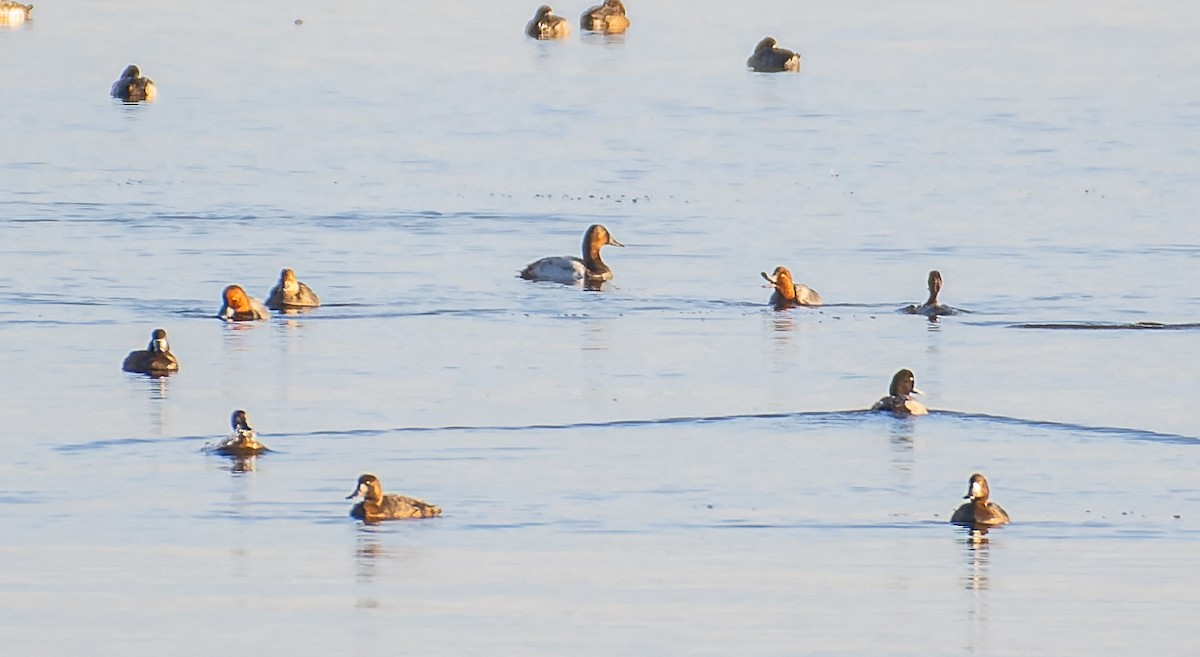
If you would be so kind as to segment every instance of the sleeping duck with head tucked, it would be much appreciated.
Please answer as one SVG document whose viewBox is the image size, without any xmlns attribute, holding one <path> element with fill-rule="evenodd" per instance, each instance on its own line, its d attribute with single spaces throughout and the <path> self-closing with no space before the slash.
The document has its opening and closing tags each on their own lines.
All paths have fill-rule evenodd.
<svg viewBox="0 0 1200 657">
<path fill-rule="evenodd" d="M 246 458 L 259 455 L 270 450 L 257 440 L 257 435 L 255 431 L 249 424 L 246 412 L 240 409 L 234 411 L 230 419 L 233 433 L 215 445 L 208 447 L 209 451 L 226 456 L 238 458 Z"/>
<path fill-rule="evenodd" d="M 756 72 L 797 72 L 800 68 L 800 55 L 790 50 L 779 48 L 776 41 L 773 37 L 767 36 L 760 41 L 746 63 L 747 66 Z"/>
<path fill-rule="evenodd" d="M 571 256 L 545 257 L 529 264 L 519 274 L 520 278 L 528 280 L 554 282 L 569 285 L 583 283 L 587 285 L 597 285 L 613 278 L 613 271 L 601 260 L 600 252 L 602 247 L 608 245 L 623 247 L 623 244 L 615 240 L 603 225 L 595 224 L 588 228 L 584 235 L 582 247 L 582 258 Z"/>
<path fill-rule="evenodd" d="M 974 529 L 983 529 L 1009 523 L 1010 519 L 1006 511 L 996 503 L 989 500 L 990 492 L 986 477 L 980 473 L 975 473 L 970 478 L 968 484 L 968 492 L 964 497 L 967 501 L 957 508 L 951 519 L 951 523 L 970 527 Z"/>
<path fill-rule="evenodd" d="M 605 0 L 603 4 L 588 8 L 581 16 L 580 22 L 582 30 L 612 34 L 619 34 L 625 32 L 630 24 L 626 14 L 626 10 L 621 0 Z"/>
<path fill-rule="evenodd" d="M 919 390 L 915 388 L 915 377 L 912 371 L 907 369 L 901 369 L 894 376 L 891 382 L 888 395 L 882 398 L 872 406 L 871 411 L 887 411 L 899 416 L 920 415 L 925 415 L 929 412 L 924 405 L 911 397 L 912 394 L 924 394 Z"/>
<path fill-rule="evenodd" d="M 154 101 L 156 97 L 156 87 L 153 81 L 143 76 L 138 66 L 131 64 L 125 68 L 118 80 L 113 83 L 110 91 L 110 95 L 126 103 L 134 103 L 144 101 Z"/>
<path fill-rule="evenodd" d="M 130 351 L 123 363 L 123 371 L 146 374 L 154 376 L 164 376 L 178 370 L 179 366 L 178 360 L 171 351 L 167 338 L 167 332 L 159 327 L 152 332 L 151 340 L 145 350 Z"/>
<path fill-rule="evenodd" d="M 345 499 L 353 499 L 360 496 L 364 499 L 355 505 L 350 512 L 351 517 L 370 523 L 385 520 L 429 518 L 441 515 L 442 508 L 419 499 L 393 494 L 384 494 L 379 480 L 374 474 L 364 474 L 359 477 L 355 491 Z"/>
<path fill-rule="evenodd" d="M 222 291 L 223 303 L 218 313 L 218 318 L 226 321 L 233 322 L 263 320 L 269 319 L 271 312 L 257 299 L 248 295 L 243 288 L 237 285 L 229 285 Z"/>
<path fill-rule="evenodd" d="M 901 312 L 923 315 L 933 320 L 940 316 L 957 314 L 956 309 L 938 302 L 938 295 L 942 286 L 942 276 L 938 270 L 931 270 L 928 275 L 927 283 L 929 295 L 925 303 L 920 305 L 911 304 L 903 308 Z"/>
<path fill-rule="evenodd" d="M 320 306 L 319 297 L 304 283 L 299 281 L 291 268 L 285 268 L 281 272 L 279 281 L 271 291 L 265 304 L 267 308 L 278 311 L 314 308 Z"/>
<path fill-rule="evenodd" d="M 783 266 L 778 266 L 770 276 L 765 272 L 760 272 L 761 276 L 770 284 L 765 287 L 775 288 L 769 302 L 776 311 L 798 306 L 819 306 L 822 302 L 820 295 L 814 290 L 806 285 L 794 283 L 790 270 Z"/>
<path fill-rule="evenodd" d="M 547 5 L 542 5 L 537 10 L 534 17 L 526 26 L 526 34 L 530 37 L 541 40 L 564 39 L 569 33 L 569 24 L 565 18 L 555 15 L 551 7 Z"/>
</svg>

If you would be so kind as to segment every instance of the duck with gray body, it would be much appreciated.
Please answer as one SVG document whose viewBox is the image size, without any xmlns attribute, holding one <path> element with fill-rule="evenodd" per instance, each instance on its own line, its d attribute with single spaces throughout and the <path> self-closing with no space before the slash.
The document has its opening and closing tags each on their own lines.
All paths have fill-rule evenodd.
<svg viewBox="0 0 1200 657">
<path fill-rule="evenodd" d="M 799 306 L 818 306 L 822 304 L 821 296 L 813 289 L 807 285 L 794 283 L 791 272 L 787 267 L 780 266 L 774 269 L 772 276 L 763 271 L 759 273 L 768 283 L 767 287 L 772 287 L 774 291 L 769 301 L 770 304 L 776 311 Z"/>
<path fill-rule="evenodd" d="M 280 279 L 270 292 L 265 305 L 268 309 L 277 311 L 310 309 L 320 306 L 320 299 L 307 285 L 297 279 L 293 270 L 289 268 L 281 270 Z"/>
</svg>

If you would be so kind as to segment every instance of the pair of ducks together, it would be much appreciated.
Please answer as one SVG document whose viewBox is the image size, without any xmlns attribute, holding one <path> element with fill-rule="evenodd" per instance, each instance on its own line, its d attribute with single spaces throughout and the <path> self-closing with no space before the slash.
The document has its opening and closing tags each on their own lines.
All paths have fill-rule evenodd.
<svg viewBox="0 0 1200 657">
<path fill-rule="evenodd" d="M 621 0 L 607 0 L 602 4 L 588 8 L 581 16 L 580 25 L 583 30 L 611 34 L 620 34 L 625 32 L 630 24 L 626 14 L 626 10 Z M 563 17 L 554 14 L 551 6 L 543 5 L 537 9 L 533 18 L 526 26 L 526 34 L 530 37 L 541 40 L 562 39 L 569 35 L 570 30 L 567 20 Z"/>
<path fill-rule="evenodd" d="M 822 299 L 816 291 L 807 285 L 795 283 L 788 268 L 781 266 L 775 269 L 772 275 L 762 272 L 760 274 L 774 290 L 769 303 L 777 310 L 801 306 L 818 306 L 822 304 Z M 901 308 L 899 312 L 924 315 L 932 320 L 940 316 L 959 314 L 957 310 L 938 301 L 938 297 L 943 284 L 942 276 L 938 270 L 931 270 L 928 275 L 927 284 L 929 295 L 923 304 L 911 304 Z"/>
<path fill-rule="evenodd" d="M 355 490 L 345 499 L 352 499 L 361 496 L 362 500 L 351 509 L 350 516 L 369 523 L 384 520 L 434 517 L 441 515 L 441 508 L 419 499 L 401 495 L 384 494 L 379 480 L 375 475 L 367 473 L 360 476 Z M 258 440 L 255 430 L 250 426 L 246 412 L 240 409 L 234 411 L 231 417 L 232 434 L 215 445 L 207 447 L 207 451 L 237 459 L 247 459 L 271 451 Z"/>
<path fill-rule="evenodd" d="M 386 520 L 416 519 L 440 516 L 442 512 L 440 507 L 416 498 L 395 494 L 384 494 L 381 483 L 376 475 L 368 473 L 360 476 L 355 489 L 346 499 L 352 499 L 361 496 L 362 501 L 353 506 L 349 516 L 370 523 Z M 989 487 L 985 476 L 979 472 L 972 475 L 968 483 L 967 501 L 954 512 L 951 522 L 977 529 L 983 529 L 1009 523 L 1009 516 L 999 505 L 989 500 Z M 244 410 L 236 410 L 231 417 L 233 434 L 210 450 L 216 453 L 237 458 L 246 458 L 259 455 L 269 450 L 257 438 Z"/>
</svg>

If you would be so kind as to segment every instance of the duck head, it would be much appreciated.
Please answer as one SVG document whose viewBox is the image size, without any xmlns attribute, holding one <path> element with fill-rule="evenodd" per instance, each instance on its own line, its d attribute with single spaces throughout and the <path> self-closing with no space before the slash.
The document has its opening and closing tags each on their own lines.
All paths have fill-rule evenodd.
<svg viewBox="0 0 1200 657">
<path fill-rule="evenodd" d="M 553 9 L 548 5 L 541 5 L 537 10 L 535 14 L 534 21 L 539 22 L 553 15 Z"/>
<path fill-rule="evenodd" d="M 383 496 L 381 484 L 378 478 L 372 474 L 364 474 L 359 477 L 356 489 L 345 499 L 352 499 L 361 495 L 365 500 L 372 501 L 376 501 L 381 500 Z"/>
<path fill-rule="evenodd" d="M 589 227 L 585 233 L 583 244 L 583 250 L 585 254 L 594 252 L 598 254 L 600 247 L 608 245 L 624 247 L 625 245 L 615 240 L 605 226 L 598 224 L 594 224 Z"/>
<path fill-rule="evenodd" d="M 789 269 L 783 266 L 777 266 L 771 276 L 764 272 L 760 272 L 761 276 L 770 284 L 765 287 L 774 287 L 775 290 L 786 299 L 795 299 L 795 286 Z"/>
<path fill-rule="evenodd" d="M 222 318 L 230 318 L 238 314 L 251 312 L 252 308 L 249 298 L 244 289 L 237 285 L 229 285 L 223 291 L 223 306 L 219 314 Z"/>
<path fill-rule="evenodd" d="M 889 390 L 889 395 L 893 396 L 906 397 L 912 394 L 924 394 L 919 389 L 915 388 L 915 378 L 913 372 L 907 369 L 900 369 L 894 376 L 891 382 Z"/>
<path fill-rule="evenodd" d="M 942 286 L 942 277 L 939 271 L 933 270 L 929 272 L 927 283 L 929 294 L 927 305 L 936 305 L 938 295 Z"/>
<path fill-rule="evenodd" d="M 988 483 L 985 476 L 980 473 L 975 473 L 969 478 L 968 491 L 964 498 L 968 500 L 987 502 L 989 495 L 989 490 Z"/>
<path fill-rule="evenodd" d="M 141 73 L 138 66 L 131 64 L 125 68 L 120 77 L 122 79 L 133 79 L 141 77 Z"/>
<path fill-rule="evenodd" d="M 291 268 L 286 268 L 281 271 L 280 278 L 280 285 L 283 290 L 293 294 L 299 287 L 298 281 L 294 272 Z"/>
<path fill-rule="evenodd" d="M 231 416 L 231 426 L 235 433 L 253 432 L 253 428 L 249 425 L 247 415 L 245 411 L 240 409 L 234 411 Z"/>
<path fill-rule="evenodd" d="M 152 338 L 148 346 L 147 350 L 153 352 L 168 353 L 170 349 L 167 339 L 167 332 L 163 329 L 159 328 L 152 331 Z"/>
</svg>

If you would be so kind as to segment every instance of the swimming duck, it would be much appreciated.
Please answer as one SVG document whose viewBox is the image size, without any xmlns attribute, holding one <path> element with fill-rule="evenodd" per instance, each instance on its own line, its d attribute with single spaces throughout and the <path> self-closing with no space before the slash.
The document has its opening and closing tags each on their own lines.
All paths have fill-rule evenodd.
<svg viewBox="0 0 1200 657">
<path fill-rule="evenodd" d="M 800 55 L 790 50 L 777 47 L 777 41 L 769 36 L 762 39 L 756 46 L 753 54 L 748 58 L 746 65 L 757 72 L 782 72 L 787 71 L 794 72 L 800 69 Z"/>
<path fill-rule="evenodd" d="M 803 284 L 795 284 L 789 270 L 783 266 L 778 266 L 771 276 L 764 272 L 759 273 L 770 285 L 763 287 L 773 287 L 774 291 L 769 302 L 776 311 L 797 306 L 819 306 L 822 302 L 820 295 L 813 289 Z"/>
<path fill-rule="evenodd" d="M 535 39 L 544 40 L 565 38 L 569 33 L 569 25 L 565 18 L 553 14 L 552 8 L 547 5 L 543 5 L 538 8 L 533 19 L 527 24 L 526 31 L 527 35 Z"/>
<path fill-rule="evenodd" d="M 518 275 L 525 280 L 548 281 L 571 285 L 582 282 L 594 284 L 609 280 L 613 277 L 612 271 L 602 260 L 600 254 L 601 247 L 608 245 L 624 247 L 622 243 L 615 240 L 603 225 L 595 224 L 586 229 L 582 245 L 582 259 L 572 256 L 546 257 L 529 264 Z"/>
<path fill-rule="evenodd" d="M 968 526 L 974 529 L 992 527 L 1009 523 L 1010 519 L 1006 511 L 996 503 L 989 501 L 989 487 L 985 476 L 980 473 L 975 473 L 970 477 L 968 491 L 964 497 L 967 501 L 957 508 L 951 519 L 951 523 Z"/>
<path fill-rule="evenodd" d="M 266 303 L 268 309 L 280 311 L 287 309 L 298 309 L 319 307 L 320 303 L 318 296 L 303 282 L 298 281 L 293 271 L 288 267 L 281 271 L 279 283 L 271 290 Z"/>
<path fill-rule="evenodd" d="M 165 375 L 178 370 L 179 366 L 177 358 L 171 353 L 167 338 L 167 332 L 159 327 L 152 332 L 152 338 L 145 350 L 139 350 L 131 351 L 125 359 L 122 367 L 124 371 L 138 373 L 156 375 Z"/>
<path fill-rule="evenodd" d="M 127 103 L 133 103 L 141 101 L 153 101 L 156 97 L 156 87 L 153 81 L 141 75 L 139 67 L 131 64 L 125 68 L 118 80 L 114 82 L 111 88 L 110 95 Z"/>
<path fill-rule="evenodd" d="M 583 30 L 615 34 L 624 33 L 628 27 L 630 23 L 627 17 L 625 8 L 621 0 L 605 0 L 603 4 L 588 8 L 581 16 L 580 23 Z"/>
<path fill-rule="evenodd" d="M 942 277 L 939 271 L 933 270 L 929 272 L 927 284 L 930 295 L 923 305 L 910 304 L 901 310 L 909 314 L 920 314 L 933 319 L 938 316 L 955 314 L 955 309 L 939 303 L 937 297 L 942 286 Z"/>
<path fill-rule="evenodd" d="M 928 411 L 925 406 L 911 397 L 912 393 L 923 394 L 920 390 L 915 388 L 915 378 L 913 372 L 907 369 L 901 369 L 894 376 L 891 382 L 888 395 L 882 398 L 872 406 L 871 411 L 887 411 L 899 415 L 927 415 Z"/>
<path fill-rule="evenodd" d="M 4 1 L 0 2 L 0 25 L 9 26 L 18 26 L 31 18 L 30 13 L 33 8 L 32 4 L 26 5 L 16 2 Z"/>
<path fill-rule="evenodd" d="M 218 318 L 228 321 L 244 321 L 265 320 L 269 318 L 270 314 L 266 307 L 257 299 L 250 296 L 239 285 L 228 285 L 223 292 L 223 304 L 218 314 Z"/>
<path fill-rule="evenodd" d="M 238 458 L 245 458 L 258 455 L 270 450 L 257 440 L 256 433 L 249 424 L 246 412 L 240 409 L 234 411 L 231 417 L 231 425 L 233 433 L 211 448 L 210 451 L 227 456 Z"/>
<path fill-rule="evenodd" d="M 374 474 L 364 474 L 359 477 L 355 491 L 345 499 L 352 499 L 361 495 L 364 500 L 355 505 L 350 512 L 350 516 L 368 522 L 397 519 L 427 518 L 441 515 L 441 508 L 421 500 L 405 496 L 392 494 L 384 494 L 379 480 Z"/>
</svg>

